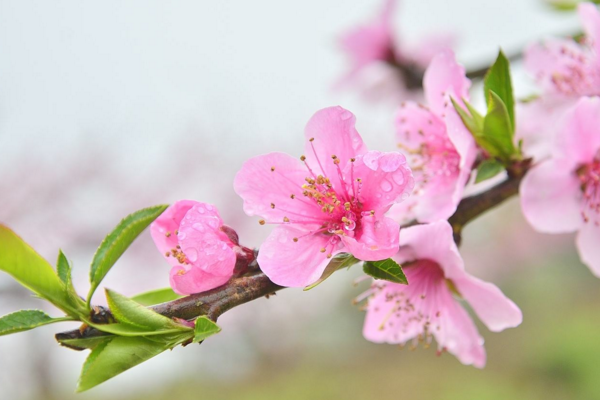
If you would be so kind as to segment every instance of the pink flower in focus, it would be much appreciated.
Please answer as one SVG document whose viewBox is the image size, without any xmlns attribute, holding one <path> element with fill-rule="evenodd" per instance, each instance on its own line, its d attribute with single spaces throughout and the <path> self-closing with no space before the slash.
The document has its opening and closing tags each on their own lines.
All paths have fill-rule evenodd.
<svg viewBox="0 0 600 400">
<path fill-rule="evenodd" d="M 236 252 L 235 248 L 239 248 L 236 236 L 231 229 L 224 226 L 216 208 L 209 204 L 188 200 L 182 200 L 173 204 L 151 224 L 151 235 L 157 247 L 171 266 L 170 279 L 171 286 L 176 293 L 183 295 L 198 293 L 223 285 L 230 279 L 233 274 L 236 262 Z"/>
<path fill-rule="evenodd" d="M 407 197 L 413 187 L 413 178 L 404 156 L 398 152 L 383 153 L 376 151 L 368 151 L 356 129 L 354 114 L 340 107 L 330 107 L 318 111 L 309 121 L 305 130 L 306 141 L 305 154 L 299 160 L 283 153 L 272 153 L 253 158 L 246 162 L 236 176 L 233 189 L 244 199 L 244 210 L 249 216 L 260 215 L 269 223 L 278 225 L 262 245 L 257 260 L 260 267 L 271 280 L 279 285 L 299 287 L 312 283 L 320 277 L 331 257 L 342 252 L 347 252 L 362 260 L 379 260 L 391 257 L 398 250 L 399 224 L 383 216 L 391 205 Z"/>
<path fill-rule="evenodd" d="M 447 50 L 439 53 L 433 60 L 424 75 L 424 89 L 429 108 L 412 102 L 403 103 L 396 118 L 396 125 L 398 146 L 409 154 L 409 162 L 415 178 L 415 190 L 412 197 L 405 202 L 394 207 L 390 214 L 402 223 L 415 218 L 423 223 L 449 218 L 454 212 L 463 195 L 464 188 L 471 174 L 471 169 L 477 153 L 476 145 L 472 136 L 461 121 L 451 102 L 450 96 L 462 105 L 462 99 L 469 99 L 470 80 L 466 78 L 464 68 L 456 62 L 453 51 Z"/>
<path fill-rule="evenodd" d="M 455 356 L 464 364 L 472 364 L 480 369 L 485 365 L 486 357 L 483 341 L 470 317 L 455 295 L 467 301 L 485 325 L 494 332 L 517 326 L 522 322 L 522 314 L 519 308 L 494 285 L 480 280 L 468 274 L 464 269 L 464 263 L 453 240 L 452 229 L 446 220 L 431 224 L 415 226 L 403 229 L 399 253 L 393 258 L 402 265 L 410 284 L 404 285 L 375 280 L 368 293 L 369 297 L 363 334 L 368 340 L 379 343 L 406 344 L 410 339 L 415 348 L 421 340 L 428 346 L 434 337 L 438 344 L 438 351 L 447 351 Z"/>
<path fill-rule="evenodd" d="M 524 215 L 531 225 L 538 231 L 548 233 L 558 233 L 578 231 L 576 242 L 581 259 L 596 276 L 600 277 L 600 97 L 586 98 L 584 97 L 566 113 L 552 153 L 552 158 L 537 165 L 526 175 L 521 185 L 521 202 Z"/>
<path fill-rule="evenodd" d="M 408 90 L 420 90 L 423 72 L 428 64 L 437 53 L 452 47 L 454 40 L 453 35 L 432 35 L 422 40 L 417 46 L 399 46 L 399 42 L 394 37 L 394 31 L 392 23 L 393 14 L 397 6 L 397 0 L 385 0 L 381 13 L 370 23 L 354 28 L 343 35 L 340 40 L 340 46 L 347 55 L 352 65 L 349 72 L 341 79 L 340 84 L 343 84 L 359 80 L 359 76 L 369 69 L 388 82 L 381 85 L 383 89 L 390 86 L 389 79 L 391 75 L 381 70 L 379 66 L 384 65 L 394 73 L 401 86 L 393 89 L 404 92 Z M 366 81 L 373 84 L 373 78 Z M 404 93 L 403 98 L 411 93 Z"/>
<path fill-rule="evenodd" d="M 516 137 L 523 140 L 523 146 L 526 153 L 541 158 L 548 155 L 556 132 L 557 116 L 563 115 L 564 111 L 574 105 L 580 97 L 600 95 L 600 13 L 594 4 L 584 2 L 578 6 L 578 12 L 584 28 L 585 38 L 579 42 L 572 39 L 551 39 L 530 45 L 525 52 L 525 68 L 532 74 L 543 91 L 541 98 L 525 103 L 518 104 L 517 113 L 518 119 Z"/>
</svg>

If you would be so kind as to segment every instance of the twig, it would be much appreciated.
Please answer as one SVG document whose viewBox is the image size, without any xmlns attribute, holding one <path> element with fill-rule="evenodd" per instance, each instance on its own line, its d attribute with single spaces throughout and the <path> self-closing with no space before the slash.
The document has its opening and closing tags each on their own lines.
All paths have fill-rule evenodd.
<svg viewBox="0 0 600 400">
<path fill-rule="evenodd" d="M 262 297 L 268 296 L 284 288 L 275 284 L 261 271 L 254 268 L 252 271 L 243 276 L 231 279 L 228 283 L 220 287 L 201 293 L 192 295 L 169 302 L 149 307 L 154 311 L 165 316 L 190 320 L 202 315 L 206 315 L 214 321 L 225 312 L 237 306 Z M 528 167 L 528 162 L 524 162 L 519 168 L 512 170 L 505 181 L 480 194 L 462 199 L 455 213 L 449 220 L 453 228 L 456 242 L 460 243 L 462 229 L 467 223 L 511 197 L 517 194 L 520 181 Z M 79 339 L 100 336 L 107 334 L 87 326 L 85 329 L 79 329 L 56 334 L 56 340 L 60 342 L 66 339 Z M 110 313 L 105 308 L 102 313 Z M 82 349 L 68 346 L 76 350 Z"/>
</svg>

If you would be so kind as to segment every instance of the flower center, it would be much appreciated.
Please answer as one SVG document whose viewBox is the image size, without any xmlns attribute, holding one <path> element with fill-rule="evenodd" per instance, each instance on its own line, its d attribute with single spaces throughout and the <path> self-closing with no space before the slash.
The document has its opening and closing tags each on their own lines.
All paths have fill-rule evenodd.
<svg viewBox="0 0 600 400">
<path fill-rule="evenodd" d="M 460 157 L 453 144 L 447 136 L 439 135 L 432 133 L 424 133 L 421 129 L 418 133 L 424 136 L 424 141 L 417 149 L 413 149 L 401 144 L 397 145 L 410 154 L 411 165 L 415 178 L 415 193 L 422 191 L 431 181 L 442 182 L 446 179 L 456 177 L 460 171 Z"/>
<path fill-rule="evenodd" d="M 581 189 L 583 196 L 582 218 L 586 223 L 592 220 L 595 225 L 600 226 L 600 149 L 591 163 L 580 166 L 576 171 L 578 177 L 581 185 Z"/>
</svg>

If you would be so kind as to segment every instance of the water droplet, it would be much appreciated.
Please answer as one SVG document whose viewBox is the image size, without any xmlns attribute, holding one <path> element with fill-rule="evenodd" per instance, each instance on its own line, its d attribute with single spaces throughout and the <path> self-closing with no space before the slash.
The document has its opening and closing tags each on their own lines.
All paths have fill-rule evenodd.
<svg viewBox="0 0 600 400">
<path fill-rule="evenodd" d="M 389 192 L 392 190 L 393 186 L 387 179 L 385 179 L 380 182 L 380 188 L 385 192 Z"/>
<path fill-rule="evenodd" d="M 205 213 L 205 209 L 201 207 L 198 207 L 198 211 L 200 214 L 204 214 Z"/>
<path fill-rule="evenodd" d="M 195 223 L 192 225 L 193 229 L 194 229 L 201 232 L 205 231 L 205 227 L 200 223 Z"/>
<path fill-rule="evenodd" d="M 212 228 L 217 228 L 218 226 L 218 221 L 217 223 L 216 219 L 210 219 L 208 223 Z"/>
<path fill-rule="evenodd" d="M 399 170 L 394 173 L 393 173 L 392 177 L 395 183 L 399 185 L 405 184 L 404 183 L 405 180 L 403 172 L 400 170 Z"/>
<path fill-rule="evenodd" d="M 208 204 L 205 205 L 205 206 L 208 211 L 212 211 L 214 207 L 212 205 Z"/>
<path fill-rule="evenodd" d="M 178 235 L 177 235 L 180 240 L 182 240 L 186 238 L 186 233 L 184 232 L 179 232 Z"/>
<path fill-rule="evenodd" d="M 344 111 L 340 116 L 341 119 L 343 120 L 347 120 L 351 118 L 352 117 L 352 113 L 348 111 Z"/>
<path fill-rule="evenodd" d="M 189 261 L 193 263 L 197 261 L 198 257 L 198 253 L 196 249 L 194 248 L 189 248 L 184 251 L 184 252 Z"/>
<path fill-rule="evenodd" d="M 382 197 L 381 193 L 377 193 L 376 196 L 377 198 L 381 198 Z"/>
</svg>

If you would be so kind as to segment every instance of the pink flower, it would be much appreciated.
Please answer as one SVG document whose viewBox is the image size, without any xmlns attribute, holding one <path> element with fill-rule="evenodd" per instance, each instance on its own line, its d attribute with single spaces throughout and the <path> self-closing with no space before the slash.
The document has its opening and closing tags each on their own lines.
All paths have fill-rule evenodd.
<svg viewBox="0 0 600 400">
<path fill-rule="evenodd" d="M 477 151 L 473 137 L 464 126 L 452 105 L 450 97 L 462 104 L 462 99 L 469 99 L 470 80 L 466 78 L 464 68 L 456 62 L 453 51 L 447 50 L 440 53 L 433 59 L 424 76 L 424 89 L 429 108 L 412 102 L 403 103 L 396 118 L 396 125 L 398 146 L 409 153 L 409 163 L 413 171 L 416 183 L 413 195 L 407 202 L 394 206 L 390 214 L 403 223 L 414 218 L 424 223 L 449 218 L 454 212 L 463 195 L 464 188 L 471 174 L 472 167 Z"/>
<path fill-rule="evenodd" d="M 188 200 L 182 200 L 173 204 L 151 224 L 151 235 L 157 247 L 171 266 L 170 279 L 171 286 L 176 293 L 183 295 L 198 293 L 223 285 L 230 279 L 233 274 L 236 262 L 236 249 L 239 249 L 236 236 L 230 228 L 224 226 L 216 208 L 209 204 Z"/>
<path fill-rule="evenodd" d="M 439 52 L 451 48 L 454 41 L 453 35 L 432 35 L 427 37 L 416 46 L 399 46 L 399 42 L 395 39 L 392 21 L 393 14 L 397 6 L 397 0 L 385 0 L 381 13 L 370 23 L 354 28 L 343 35 L 340 40 L 340 46 L 348 56 L 352 65 L 350 70 L 340 83 L 342 84 L 358 80 L 359 76 L 370 69 L 382 78 L 389 80 L 391 74 L 386 73 L 379 68 L 382 64 L 391 69 L 402 87 L 394 88 L 402 91 L 420 89 L 423 71 L 435 55 Z M 382 84 L 383 88 L 391 86 L 389 82 L 386 84 Z M 405 93 L 403 98 L 410 94 Z"/>
<path fill-rule="evenodd" d="M 400 225 L 383 215 L 394 203 L 407 197 L 413 187 L 413 179 L 404 156 L 398 152 L 383 153 L 376 151 L 368 151 L 356 129 L 354 114 L 340 107 L 330 107 L 318 111 L 309 121 L 305 130 L 306 141 L 305 154 L 299 160 L 282 153 L 271 153 L 253 158 L 246 162 L 236 176 L 234 183 L 235 191 L 244 199 L 244 209 L 247 214 L 262 216 L 267 222 L 278 225 L 261 247 L 257 261 L 261 268 L 273 282 L 285 286 L 304 286 L 318 280 L 332 256 L 341 252 L 347 252 L 362 260 L 379 260 L 388 258 L 397 252 Z"/>
<path fill-rule="evenodd" d="M 518 119 L 516 137 L 523 140 L 523 147 L 526 153 L 541 158 L 547 156 L 556 133 L 555 127 L 559 117 L 582 96 L 600 95 L 600 13 L 594 4 L 583 3 L 578 6 L 578 12 L 584 28 L 585 38 L 579 42 L 572 39 L 552 39 L 530 45 L 525 52 L 525 67 L 534 77 L 543 90 L 542 96 L 538 99 L 518 105 L 517 114 Z"/>
<path fill-rule="evenodd" d="M 464 364 L 472 364 L 480 369 L 485 365 L 486 357 L 483 341 L 470 317 L 456 297 L 460 297 L 468 302 L 485 325 L 494 332 L 517 326 L 522 322 L 521 310 L 495 286 L 469 275 L 464 269 L 464 263 L 453 240 L 451 226 L 445 221 L 403 229 L 399 253 L 393 258 L 402 265 L 409 284 L 403 285 L 377 280 L 366 294 L 370 296 L 363 333 L 368 340 L 379 343 L 404 344 L 412 339 L 414 347 L 422 340 L 428 346 L 434 337 L 438 344 L 438 351 L 446 350 L 457 357 Z"/>
<path fill-rule="evenodd" d="M 600 277 L 600 97 L 586 98 L 584 97 L 566 113 L 552 153 L 552 158 L 537 165 L 526 175 L 521 185 L 521 202 L 524 215 L 531 225 L 540 232 L 557 233 L 578 231 L 576 242 L 581 259 L 592 271 L 596 276 Z"/>
</svg>

